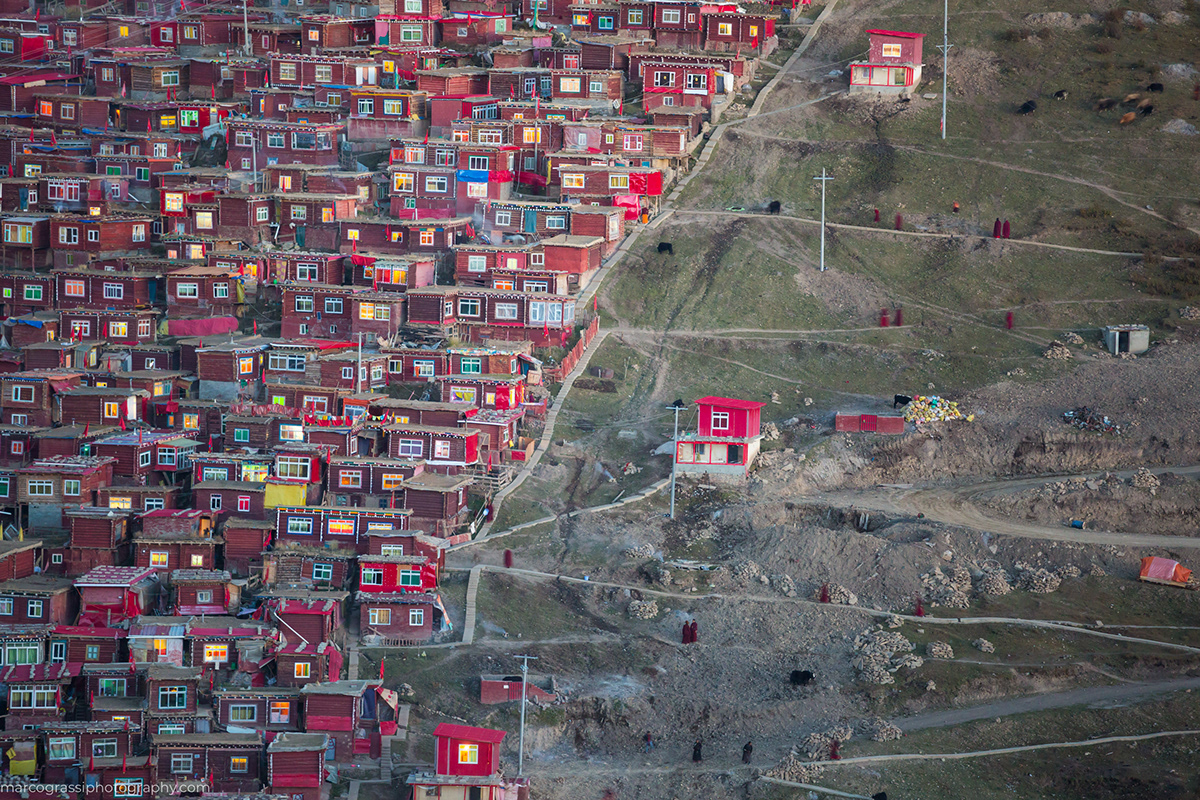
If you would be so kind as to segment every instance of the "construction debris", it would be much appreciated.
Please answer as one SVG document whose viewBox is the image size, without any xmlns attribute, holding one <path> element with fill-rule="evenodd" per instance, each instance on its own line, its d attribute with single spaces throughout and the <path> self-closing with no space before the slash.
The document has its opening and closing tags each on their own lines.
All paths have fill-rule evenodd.
<svg viewBox="0 0 1200 800">
<path fill-rule="evenodd" d="M 1062 339 L 1068 344 L 1078 346 L 1084 345 L 1084 339 L 1079 334 L 1069 331 L 1064 333 Z"/>
<path fill-rule="evenodd" d="M 777 425 L 771 421 L 762 426 L 762 432 L 763 441 L 774 441 L 780 439 L 781 433 Z"/>
<path fill-rule="evenodd" d="M 926 649 L 927 657 L 931 658 L 948 659 L 954 659 L 953 649 L 948 643 L 935 641 L 927 644 Z"/>
<path fill-rule="evenodd" d="M 1061 584 L 1061 580 L 1058 575 L 1044 568 L 1034 567 L 1018 562 L 1016 566 L 1019 572 L 1018 586 L 1023 589 L 1032 593 L 1043 594 L 1051 593 L 1057 590 Z"/>
<path fill-rule="evenodd" d="M 858 599 L 856 595 L 843 586 L 836 584 L 828 584 L 828 601 L 833 604 L 852 605 L 857 605 Z M 818 590 L 818 600 L 821 592 L 821 590 Z"/>
<path fill-rule="evenodd" d="M 1043 353 L 1043 358 L 1054 360 L 1070 360 L 1074 357 L 1068 347 L 1063 342 L 1056 340 L 1052 340 Z"/>
<path fill-rule="evenodd" d="M 659 608 L 655 600 L 631 600 L 626 611 L 631 619 L 651 620 L 657 617 L 659 613 Z"/>
<path fill-rule="evenodd" d="M 872 741 L 881 742 L 896 740 L 903 736 L 902 730 L 894 724 L 882 718 L 876 717 L 862 721 L 860 727 L 864 734 L 868 735 Z"/>
<path fill-rule="evenodd" d="M 1064 422 L 1080 430 L 1117 435 L 1121 433 L 1120 427 L 1107 416 L 1101 415 L 1085 406 L 1063 413 Z"/>
<path fill-rule="evenodd" d="M 921 576 L 921 583 L 924 595 L 928 598 L 930 607 L 969 608 L 969 592 L 971 588 L 971 575 L 969 570 L 961 567 L 953 567 L 944 573 L 940 566 L 935 566 L 933 570 Z"/>
<path fill-rule="evenodd" d="M 732 573 L 734 578 L 744 582 L 757 581 L 762 574 L 761 567 L 756 563 L 752 561 L 747 561 L 736 564 L 733 568 Z"/>
<path fill-rule="evenodd" d="M 771 575 L 769 579 L 772 587 L 786 597 L 795 597 L 797 595 L 794 582 L 791 576 L 786 574 L 778 575 Z"/>
<path fill-rule="evenodd" d="M 928 396 L 914 396 L 904 409 L 904 419 L 919 426 L 923 424 L 965 419 L 970 422 L 974 420 L 974 415 L 964 416 L 960 410 L 957 403 L 935 395 Z"/>
<path fill-rule="evenodd" d="M 866 682 L 881 685 L 891 684 L 895 682 L 892 673 L 904 666 L 916 668 L 922 665 L 923 661 L 915 655 L 910 655 L 914 649 L 914 644 L 899 633 L 878 628 L 865 630 L 855 638 L 854 647 L 856 654 L 852 660 L 852 664 L 860 673 L 859 677 Z"/>
<path fill-rule="evenodd" d="M 980 651 L 986 653 L 995 653 L 995 648 L 994 644 L 987 640 L 982 638 L 978 638 L 972 642 L 973 646 Z"/>
<path fill-rule="evenodd" d="M 832 742 L 836 741 L 840 744 L 850 740 L 853 735 L 853 729 L 848 725 L 841 725 L 823 732 L 810 734 L 806 739 L 803 748 L 810 759 L 826 759 L 830 756 Z"/>
<path fill-rule="evenodd" d="M 1056 570 L 1056 573 L 1060 579 L 1075 579 L 1081 577 L 1082 573 L 1078 567 L 1074 565 L 1066 565 Z"/>
<path fill-rule="evenodd" d="M 810 783 L 819 777 L 823 771 L 822 767 L 802 761 L 794 754 L 787 757 L 777 765 L 765 773 L 768 777 L 795 783 Z"/>
<path fill-rule="evenodd" d="M 888 618 L 887 626 L 892 629 L 901 627 L 904 621 L 899 615 L 893 615 Z"/>
</svg>

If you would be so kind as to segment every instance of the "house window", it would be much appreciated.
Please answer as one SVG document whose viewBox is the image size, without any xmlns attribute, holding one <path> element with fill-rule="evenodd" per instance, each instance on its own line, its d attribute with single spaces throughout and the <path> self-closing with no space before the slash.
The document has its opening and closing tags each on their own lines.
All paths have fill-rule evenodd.
<svg viewBox="0 0 1200 800">
<path fill-rule="evenodd" d="M 137 333 L 138 337 L 145 338 L 151 336 L 151 327 L 152 323 L 150 319 L 144 318 L 143 319 L 139 319 Z M 153 360 L 148 360 L 146 367 L 148 369 L 153 369 Z"/>
<path fill-rule="evenodd" d="M 73 760 L 75 757 L 75 737 L 50 737 L 48 740 L 48 759 L 52 761 L 65 760 Z"/>
<path fill-rule="evenodd" d="M 548 216 L 546 219 L 546 225 L 547 229 L 557 229 L 561 230 L 566 228 L 566 216 Z"/>
<path fill-rule="evenodd" d="M 230 705 L 230 722 L 255 722 L 257 718 L 257 707 L 253 705 Z"/>
<path fill-rule="evenodd" d="M 169 562 L 169 556 L 167 552 L 163 551 L 151 551 L 150 556 L 150 566 L 155 567 L 164 568 L 168 566 Z"/>
<path fill-rule="evenodd" d="M 34 391 L 32 386 L 24 385 L 13 385 L 11 395 L 13 402 L 29 403 L 33 402 Z"/>
<path fill-rule="evenodd" d="M 730 416 L 728 412 L 723 412 L 713 411 L 711 414 L 711 427 L 715 430 L 726 430 L 729 428 Z"/>
<path fill-rule="evenodd" d="M 100 678 L 98 684 L 100 697 L 125 697 L 125 678 Z"/>
<path fill-rule="evenodd" d="M 434 441 L 434 457 L 440 459 L 448 459 L 451 455 L 451 447 L 449 442 L 445 441 Z"/>
<path fill-rule="evenodd" d="M 360 583 L 365 586 L 383 586 L 383 570 L 379 568 L 364 567 L 361 572 L 361 578 Z"/>
<path fill-rule="evenodd" d="M 458 763 L 463 764 L 477 764 L 479 755 L 479 744 L 461 743 L 458 747 Z"/>
<path fill-rule="evenodd" d="M 361 115 L 366 115 L 373 114 L 373 98 L 358 98 L 358 113 Z"/>
<path fill-rule="evenodd" d="M 116 418 L 120 416 L 120 403 L 115 401 L 105 401 L 103 405 L 103 414 L 105 418 Z"/>
<path fill-rule="evenodd" d="M 580 173 L 564 173 L 561 177 L 561 182 L 562 188 L 581 189 L 585 188 L 585 175 Z"/>
<path fill-rule="evenodd" d="M 281 62 L 279 65 L 279 79 L 282 81 L 292 81 L 296 79 L 296 64 L 293 62 Z M 309 31 L 310 37 L 317 31 L 311 30 Z"/>
<path fill-rule="evenodd" d="M 309 480 L 312 462 L 310 458 L 295 456 L 277 456 L 276 469 L 278 477 L 303 480 Z"/>
<path fill-rule="evenodd" d="M 132 510 L 132 498 L 128 496 L 110 496 L 108 499 L 108 507 L 113 509 Z"/>
<path fill-rule="evenodd" d="M 232 773 L 247 773 L 249 770 L 249 758 L 245 756 L 232 756 L 230 759 L 230 767 L 229 771 Z"/>
<path fill-rule="evenodd" d="M 87 645 L 85 648 L 85 660 L 90 661 L 94 661 L 99 659 L 99 645 Z"/>
<path fill-rule="evenodd" d="M 270 209 L 266 206 L 258 206 L 256 209 L 256 222 L 265 222 L 269 220 Z"/>
<path fill-rule="evenodd" d="M 434 230 L 430 229 L 420 230 L 419 239 L 419 244 L 422 246 L 431 246 L 435 245 Z"/>
<path fill-rule="evenodd" d="M 643 14 L 642 10 L 629 10 L 628 13 L 627 20 L 629 25 L 641 25 L 643 22 Z"/>
<path fill-rule="evenodd" d="M 160 723 L 156 732 L 161 735 L 181 735 L 185 733 L 185 726 L 181 724 Z"/>
<path fill-rule="evenodd" d="M 171 773 L 176 774 L 186 774 L 191 773 L 193 765 L 193 754 L 187 753 L 171 753 Z"/>
<path fill-rule="evenodd" d="M 295 220 L 305 220 L 307 217 L 307 206 L 292 204 L 290 208 L 290 219 Z M 305 280 L 313 280 L 315 277 L 315 264 L 314 266 L 314 277 L 309 277 L 307 278 L 302 276 L 298 279 Z"/>
<path fill-rule="evenodd" d="M 287 701 L 272 701 L 269 705 L 269 722 L 272 724 L 287 724 L 290 720 L 290 710 L 291 704 Z"/>
<path fill-rule="evenodd" d="M 722 22 L 718 24 L 718 36 L 732 36 L 732 23 L 728 22 Z"/>
<path fill-rule="evenodd" d="M 266 147 L 274 149 L 285 148 L 285 138 L 283 133 L 279 132 L 268 132 L 266 138 Z"/>
<path fill-rule="evenodd" d="M 610 16 L 600 16 L 598 19 L 598 30 L 613 30 L 614 26 L 614 18 Z"/>
<path fill-rule="evenodd" d="M 486 256 L 480 255 L 470 255 L 468 258 L 468 262 L 467 267 L 469 272 L 482 272 L 486 271 Z"/>
<path fill-rule="evenodd" d="M 179 298 L 198 298 L 198 284 L 192 283 L 182 283 L 176 285 L 176 296 Z"/>
<path fill-rule="evenodd" d="M 204 662 L 208 663 L 223 662 L 228 661 L 228 645 L 224 644 L 204 644 Z M 211 602 L 211 590 L 209 594 L 208 602 Z M 254 721 L 252 716 L 249 721 Z"/>
<path fill-rule="evenodd" d="M 460 361 L 460 372 L 463 374 L 481 374 L 482 370 L 482 359 L 478 357 L 472 357 L 470 358 L 462 358 Z M 501 315 L 497 313 L 498 318 Z M 515 303 L 513 307 L 515 308 Z"/>
<path fill-rule="evenodd" d="M 62 244 L 78 244 L 78 229 L 73 227 L 63 227 L 59 229 L 59 242 Z"/>
<path fill-rule="evenodd" d="M 313 520 L 310 518 L 297 518 L 293 517 L 288 520 L 287 534 L 311 535 L 313 531 Z"/>
<path fill-rule="evenodd" d="M 391 623 L 391 609 L 381 608 L 372 608 L 368 610 L 369 621 L 369 625 L 374 626 L 389 626 Z"/>
<path fill-rule="evenodd" d="M 362 488 L 362 470 L 342 470 L 339 475 L 339 486 L 346 488 Z"/>
<path fill-rule="evenodd" d="M 222 508 L 222 495 L 215 493 L 210 496 L 210 510 L 215 511 L 220 511 Z"/>
<path fill-rule="evenodd" d="M 32 225 L 27 225 L 11 223 L 4 224 L 4 241 L 7 243 L 32 244 Z"/>
<path fill-rule="evenodd" d="M 166 87 L 174 87 L 179 86 L 180 80 L 179 70 L 168 70 L 161 73 L 161 86 Z"/>
<path fill-rule="evenodd" d="M 886 58 L 897 58 L 901 57 L 901 45 L 894 43 L 890 44 L 886 43 L 882 45 L 882 56 Z"/>
<path fill-rule="evenodd" d="M 399 582 L 401 586 L 408 587 L 421 587 L 421 579 L 420 570 L 416 569 L 405 569 L 399 571 Z"/>
<path fill-rule="evenodd" d="M 685 75 L 686 85 L 686 89 L 691 90 L 707 90 L 707 73 L 689 73 Z"/>
<path fill-rule="evenodd" d="M 6 597 L 4 598 L 0 598 L 0 615 L 9 616 L 13 615 L 14 603 L 12 597 Z"/>
<path fill-rule="evenodd" d="M 333 577 L 333 565 L 325 563 L 314 563 L 312 569 L 312 576 L 314 581 L 332 581 Z"/>
<path fill-rule="evenodd" d="M 560 82 L 559 89 L 561 93 L 570 93 L 577 94 L 581 92 L 581 78 L 575 77 L 561 77 Z"/>
<path fill-rule="evenodd" d="M 143 789 L 144 779 L 140 778 L 113 778 L 113 795 L 117 798 L 140 798 L 143 794 Z"/>
<path fill-rule="evenodd" d="M 354 521 L 351 519 L 331 519 L 328 523 L 328 532 L 332 535 L 338 535 L 349 536 L 354 534 Z"/>
<path fill-rule="evenodd" d="M 629 177 L 627 174 L 617 175 L 609 175 L 609 189 L 616 189 L 627 190 L 629 185 Z"/>
<path fill-rule="evenodd" d="M 670 71 L 655 71 L 653 85 L 660 88 L 670 88 L 675 86 L 675 73 Z"/>
<path fill-rule="evenodd" d="M 43 614 L 43 600 L 29 600 L 27 606 L 27 616 L 31 618 L 41 618 Z"/>
<path fill-rule="evenodd" d="M 124 322 L 111 322 L 108 326 L 108 333 L 110 338 L 126 338 L 128 335 L 128 323 Z"/>
<path fill-rule="evenodd" d="M 314 309 L 314 300 L 312 296 L 296 296 L 294 299 L 294 311 L 302 313 L 312 313 Z"/>
<path fill-rule="evenodd" d="M 466 317 L 478 317 L 480 314 L 480 300 L 476 298 L 461 298 L 458 302 L 458 315 Z"/>
<path fill-rule="evenodd" d="M 105 283 L 103 286 L 103 294 L 105 299 L 123 299 L 124 284 Z"/>
<path fill-rule="evenodd" d="M 112 739 L 92 740 L 92 756 L 96 758 L 115 758 L 118 752 L 117 743 L 117 739 Z"/>
<path fill-rule="evenodd" d="M 165 506 L 165 500 L 160 497 L 158 498 L 145 498 L 144 503 L 144 511 L 162 510 Z"/>
<path fill-rule="evenodd" d="M 444 176 L 427 176 L 425 180 L 425 192 L 444 193 L 448 190 L 448 179 Z"/>
<path fill-rule="evenodd" d="M 31 496 L 47 497 L 54 495 L 54 483 L 50 480 L 42 480 L 30 479 L 27 484 L 27 494 Z"/>
<path fill-rule="evenodd" d="M 132 240 L 135 242 L 144 242 L 146 239 L 146 228 L 144 224 L 136 224 L 132 226 Z"/>
<path fill-rule="evenodd" d="M 79 496 L 81 492 L 81 481 L 78 479 L 64 479 L 63 484 L 63 492 L 65 496 Z"/>
<path fill-rule="evenodd" d="M 233 438 L 236 443 L 249 443 L 249 428 L 235 428 Z"/>
<path fill-rule="evenodd" d="M 422 28 L 419 26 L 412 26 L 406 25 L 401 27 L 401 41 L 408 42 L 418 42 L 422 40 Z"/>
<path fill-rule="evenodd" d="M 186 686 L 165 686 L 158 689 L 158 709 L 185 709 L 187 706 L 187 701 L 188 691 Z"/>
<path fill-rule="evenodd" d="M 311 662 L 297 662 L 294 666 L 294 678 L 309 678 L 311 674 Z"/>
</svg>

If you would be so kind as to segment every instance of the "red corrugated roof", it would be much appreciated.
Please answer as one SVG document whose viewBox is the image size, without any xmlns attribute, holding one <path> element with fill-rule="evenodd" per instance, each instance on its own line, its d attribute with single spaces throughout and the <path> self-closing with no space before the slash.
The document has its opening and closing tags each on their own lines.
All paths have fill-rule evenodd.
<svg viewBox="0 0 1200 800">
<path fill-rule="evenodd" d="M 696 400 L 697 405 L 711 405 L 748 410 L 758 409 L 764 407 L 766 403 L 743 400 L 739 399 L 715 396 L 709 396 Z"/>
<path fill-rule="evenodd" d="M 903 38 L 914 39 L 924 38 L 927 34 L 919 33 L 903 32 L 875 29 L 877 30 L 867 30 L 866 33 L 870 35 L 879 35 Z"/>
<path fill-rule="evenodd" d="M 100 627 L 65 625 L 58 625 L 53 630 L 54 635 L 99 637 L 116 639 L 125 638 L 127 634 L 125 630 Z"/>
<path fill-rule="evenodd" d="M 464 740 L 499 744 L 507 733 L 499 730 L 454 724 L 440 723 L 432 734 L 437 737 L 447 737 Z"/>
<path fill-rule="evenodd" d="M 30 74 L 0 77 L 0 85 L 23 85 L 39 81 L 66 80 L 76 79 L 81 77 L 80 75 L 61 73 L 63 72 L 46 72 Z"/>
</svg>

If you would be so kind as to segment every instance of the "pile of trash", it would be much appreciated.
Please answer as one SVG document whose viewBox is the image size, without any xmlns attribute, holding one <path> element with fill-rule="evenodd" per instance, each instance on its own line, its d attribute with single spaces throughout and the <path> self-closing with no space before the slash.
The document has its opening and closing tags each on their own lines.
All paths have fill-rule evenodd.
<svg viewBox="0 0 1200 800">
<path fill-rule="evenodd" d="M 1116 435 L 1121 433 L 1120 427 L 1106 415 L 1101 415 L 1085 406 L 1063 413 L 1064 422 L 1080 430 Z"/>
<path fill-rule="evenodd" d="M 994 644 L 987 640 L 982 638 L 980 638 L 973 641 L 972 644 L 975 648 L 984 653 L 995 653 L 995 648 Z"/>
<path fill-rule="evenodd" d="M 868 735 L 872 741 L 881 742 L 896 740 L 902 737 L 903 733 L 899 727 L 883 718 L 876 717 L 864 721 L 860 726 L 864 734 Z"/>
<path fill-rule="evenodd" d="M 626 462 L 622 469 L 622 474 L 626 476 L 635 475 L 641 472 L 642 468 L 636 465 L 632 462 Z"/>
<path fill-rule="evenodd" d="M 1016 566 L 1019 571 L 1019 579 L 1018 583 L 1021 588 L 1032 593 L 1042 594 L 1051 593 L 1057 590 L 1061 584 L 1061 579 L 1058 575 L 1043 568 L 1032 566 L 1018 562 Z"/>
<path fill-rule="evenodd" d="M 980 581 L 979 586 L 979 591 L 986 595 L 995 596 L 1001 596 L 1006 595 L 1012 591 L 1012 588 L 1008 574 L 1005 570 L 996 568 L 986 571 Z"/>
<path fill-rule="evenodd" d="M 659 608 L 655 600 L 635 600 L 630 601 L 627 610 L 629 617 L 633 619 L 646 620 L 651 620 L 657 617 L 659 613 Z"/>
<path fill-rule="evenodd" d="M 873 628 L 865 631 L 856 637 L 854 644 L 856 654 L 852 660 L 852 665 L 859 671 L 861 679 L 867 682 L 880 685 L 895 683 L 892 673 L 904 666 L 917 669 L 924 662 L 917 656 L 911 654 L 914 649 L 913 643 L 900 634 L 892 631 L 885 631 L 881 628 Z"/>
<path fill-rule="evenodd" d="M 1147 489 L 1157 489 L 1160 485 L 1160 480 L 1145 467 L 1141 467 L 1135 472 L 1130 481 L 1131 485 L 1136 488 Z"/>
<path fill-rule="evenodd" d="M 821 766 L 802 761 L 794 754 L 787 757 L 777 765 L 765 773 L 766 776 L 780 780 L 796 783 L 810 783 L 819 777 L 823 771 Z"/>
<path fill-rule="evenodd" d="M 935 641 L 928 643 L 926 647 L 927 657 L 931 658 L 948 659 L 954 659 L 954 654 L 953 649 L 948 643 Z"/>
<path fill-rule="evenodd" d="M 1043 358 L 1054 360 L 1070 360 L 1074 357 L 1068 347 L 1063 342 L 1056 340 L 1052 340 L 1043 353 Z"/>
<path fill-rule="evenodd" d="M 968 421 L 974 421 L 974 415 L 964 415 L 960 410 L 957 403 L 935 395 L 925 396 L 913 396 L 909 403 L 904 407 L 904 419 L 917 425 L 940 422 L 966 419 Z"/>
</svg>

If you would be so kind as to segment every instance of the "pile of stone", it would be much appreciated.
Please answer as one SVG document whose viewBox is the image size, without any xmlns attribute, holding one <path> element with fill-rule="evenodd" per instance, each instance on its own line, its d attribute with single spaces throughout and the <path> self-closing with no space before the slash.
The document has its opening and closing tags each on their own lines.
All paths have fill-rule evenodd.
<svg viewBox="0 0 1200 800">
<path fill-rule="evenodd" d="M 959 567 L 950 568 L 948 573 L 943 571 L 940 566 L 935 566 L 933 570 L 921 576 L 921 583 L 924 596 L 928 598 L 928 604 L 932 607 L 969 608 L 969 593 L 971 586 L 971 576 L 969 570 Z"/>
<path fill-rule="evenodd" d="M 771 575 L 769 579 L 772 587 L 777 591 L 787 597 L 796 597 L 797 595 L 794 582 L 791 576 L 786 574 L 780 575 Z"/>
<path fill-rule="evenodd" d="M 995 568 L 985 571 L 985 572 L 979 583 L 979 591 L 985 595 L 994 596 L 1002 596 L 1011 592 L 1012 588 L 1008 574 L 1004 569 Z"/>
<path fill-rule="evenodd" d="M 658 616 L 659 612 L 659 608 L 655 600 L 635 600 L 630 601 L 627 610 L 629 618 L 643 620 L 651 620 Z"/>
<path fill-rule="evenodd" d="M 1061 577 L 1046 569 L 1032 566 L 1018 562 L 1017 567 L 1019 574 L 1018 584 L 1020 588 L 1033 593 L 1042 594 L 1051 593 L 1057 590 L 1061 583 Z"/>
<path fill-rule="evenodd" d="M 858 599 L 856 595 L 843 586 L 836 584 L 829 584 L 828 587 L 830 604 L 857 605 Z M 818 595 L 820 594 L 820 590 L 818 590 Z"/>
<path fill-rule="evenodd" d="M 903 733 L 901 729 L 892 723 L 879 717 L 864 720 L 861 726 L 863 733 L 869 736 L 872 741 L 881 742 L 896 740 L 902 737 Z"/>
<path fill-rule="evenodd" d="M 651 558 L 654 554 L 654 547 L 648 543 L 631 546 L 622 551 L 622 555 L 626 558 L 634 559 L 637 558 Z"/>
<path fill-rule="evenodd" d="M 1074 357 L 1068 347 L 1063 342 L 1053 339 L 1043 353 L 1043 358 L 1054 360 L 1070 360 Z"/>
<path fill-rule="evenodd" d="M 780 438 L 781 433 L 777 425 L 773 422 L 767 422 L 762 428 L 761 433 L 764 441 L 774 441 Z"/>
<path fill-rule="evenodd" d="M 794 754 L 787 757 L 777 765 L 766 772 L 766 776 L 780 780 L 797 783 L 810 783 L 817 779 L 822 773 L 822 767 L 802 761 Z"/>
<path fill-rule="evenodd" d="M 931 658 L 946 659 L 954 659 L 953 649 L 948 643 L 935 641 L 928 643 L 926 647 L 927 657 Z"/>
<path fill-rule="evenodd" d="M 1143 466 L 1135 472 L 1130 481 L 1131 485 L 1136 488 L 1147 489 L 1154 489 L 1160 487 L 1160 479 Z"/>
<path fill-rule="evenodd" d="M 1200 308 L 1189 306 L 1179 309 L 1179 314 L 1182 319 L 1195 321 L 1200 319 Z"/>
<path fill-rule="evenodd" d="M 888 618 L 887 624 L 888 628 L 898 628 L 902 626 L 904 622 L 900 616 L 896 615 L 893 615 Z"/>
<path fill-rule="evenodd" d="M 1064 333 L 1063 338 L 1067 344 L 1078 346 L 1082 346 L 1084 342 L 1083 338 L 1077 333 L 1071 331 Z"/>
<path fill-rule="evenodd" d="M 1107 574 L 1105 570 L 1098 564 L 1092 564 L 1089 571 L 1089 576 L 1094 577 L 1105 577 Z"/>
<path fill-rule="evenodd" d="M 841 725 L 823 732 L 810 734 L 805 741 L 804 749 L 810 759 L 823 760 L 829 758 L 832 742 L 836 741 L 840 744 L 850 740 L 853 735 L 853 729 L 848 725 Z"/>
<path fill-rule="evenodd" d="M 895 682 L 892 674 L 903 666 L 915 668 L 921 665 L 920 657 L 905 658 L 905 654 L 911 654 L 914 649 L 913 643 L 897 632 L 883 630 L 880 626 L 865 631 L 856 637 L 854 643 L 855 654 L 851 663 L 859 672 L 859 677 L 866 682 L 879 685 L 891 684 Z"/>
<path fill-rule="evenodd" d="M 972 644 L 978 650 L 985 653 L 995 653 L 995 648 L 994 644 L 987 640 L 982 638 L 980 638 L 973 641 Z"/>
<path fill-rule="evenodd" d="M 735 579 L 745 582 L 757 581 L 762 574 L 761 568 L 756 562 L 750 561 L 737 563 L 733 568 L 732 573 Z"/>
<path fill-rule="evenodd" d="M 1058 569 L 1056 573 L 1060 579 L 1075 579 L 1081 577 L 1082 573 L 1079 567 L 1072 565 L 1066 565 Z"/>
</svg>

